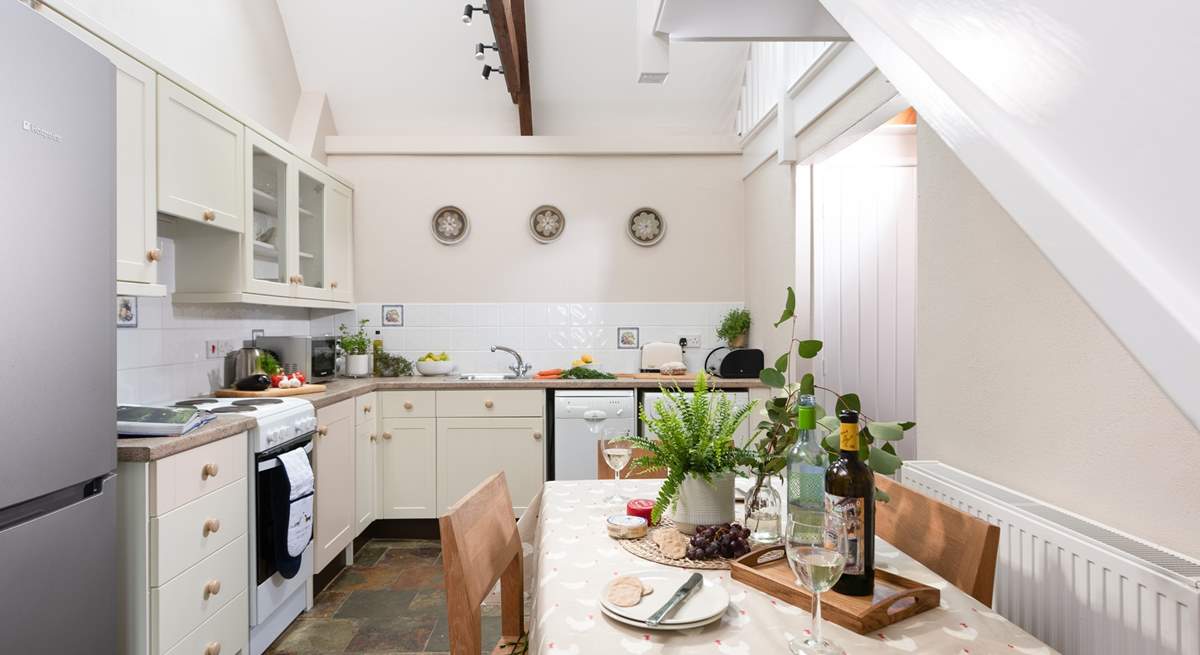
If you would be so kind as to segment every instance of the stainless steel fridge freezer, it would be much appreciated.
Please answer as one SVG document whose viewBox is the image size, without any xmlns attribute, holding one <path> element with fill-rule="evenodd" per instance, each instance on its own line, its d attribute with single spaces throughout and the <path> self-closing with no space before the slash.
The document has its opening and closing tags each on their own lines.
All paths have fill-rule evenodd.
<svg viewBox="0 0 1200 655">
<path fill-rule="evenodd" d="M 0 277 L 4 311 L 0 326 L 0 373 L 7 387 L 0 397 L 0 590 L 0 651 L 24 654 L 115 653 L 117 592 L 115 385 L 115 75 L 113 65 L 103 56 L 15 0 L 0 0 L 0 253 Z"/>
</svg>

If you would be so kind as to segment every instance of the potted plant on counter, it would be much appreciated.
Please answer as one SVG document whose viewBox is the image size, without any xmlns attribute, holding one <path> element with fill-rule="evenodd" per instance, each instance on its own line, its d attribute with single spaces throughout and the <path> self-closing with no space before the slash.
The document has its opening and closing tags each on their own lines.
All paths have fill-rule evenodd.
<svg viewBox="0 0 1200 655">
<path fill-rule="evenodd" d="M 641 407 L 639 416 L 656 439 L 637 435 L 630 439 L 633 445 L 649 452 L 633 462 L 640 470 L 667 469 L 667 476 L 661 487 L 652 515 L 652 522 L 659 521 L 664 511 L 673 510 L 671 517 L 680 533 L 693 534 L 697 526 L 729 523 L 734 520 L 734 488 L 735 468 L 745 460 L 746 454 L 734 443 L 734 434 L 753 408 L 754 402 L 736 410 L 733 401 L 720 391 L 709 392 L 705 373 L 697 374 L 693 394 L 662 388 L 665 398 L 656 403 L 653 415 Z"/>
<path fill-rule="evenodd" d="M 717 330 L 717 336 L 728 343 L 730 348 L 743 348 L 746 344 L 751 321 L 750 313 L 746 309 L 736 308 L 730 310 L 724 317 Z"/>
<path fill-rule="evenodd" d="M 339 326 L 340 337 L 339 346 L 346 355 L 345 374 L 351 377 L 363 377 L 370 374 L 370 358 L 368 354 L 370 343 L 364 327 L 369 320 L 364 319 L 359 321 L 359 325 L 356 332 L 351 332 L 344 323 Z"/>
</svg>

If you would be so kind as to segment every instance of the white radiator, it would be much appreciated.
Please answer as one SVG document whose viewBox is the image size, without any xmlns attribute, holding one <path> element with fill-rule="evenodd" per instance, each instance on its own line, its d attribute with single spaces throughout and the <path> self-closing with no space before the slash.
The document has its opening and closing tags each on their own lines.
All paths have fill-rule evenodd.
<svg viewBox="0 0 1200 655">
<path fill-rule="evenodd" d="M 1050 646 L 1068 655 L 1200 655 L 1200 562 L 1162 548 L 935 461 L 909 461 L 902 467 L 902 483 L 1000 527 L 1001 532 L 993 607 L 998 612 Z M 1163 520 L 1198 520 L 1197 516 Z"/>
</svg>

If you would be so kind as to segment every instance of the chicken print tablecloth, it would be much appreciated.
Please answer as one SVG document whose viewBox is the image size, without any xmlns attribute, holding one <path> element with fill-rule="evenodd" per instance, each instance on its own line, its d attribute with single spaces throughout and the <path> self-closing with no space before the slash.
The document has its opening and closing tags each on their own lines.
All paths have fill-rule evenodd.
<svg viewBox="0 0 1200 655">
<path fill-rule="evenodd" d="M 602 615 L 598 600 L 606 583 L 618 574 L 662 566 L 631 555 L 606 534 L 605 517 L 625 509 L 602 501 L 613 494 L 613 481 L 547 482 L 542 492 L 540 504 L 530 508 L 522 520 L 529 590 L 534 597 L 530 623 L 530 651 L 542 655 L 571 654 L 637 655 L 718 653 L 733 655 L 788 653 L 787 642 L 793 635 L 807 634 L 811 619 L 807 612 L 730 579 L 729 571 L 702 571 L 706 585 L 722 585 L 729 593 L 732 601 L 722 620 L 705 627 L 676 632 L 659 632 L 624 626 Z M 919 653 L 924 654 L 1014 654 L 1049 655 L 1056 652 L 885 542 L 877 542 L 876 566 L 941 589 L 941 606 L 875 633 L 859 635 L 828 622 L 824 623 L 825 637 L 835 641 L 851 655 Z M 620 493 L 628 497 L 654 498 L 659 481 L 620 481 Z"/>
</svg>

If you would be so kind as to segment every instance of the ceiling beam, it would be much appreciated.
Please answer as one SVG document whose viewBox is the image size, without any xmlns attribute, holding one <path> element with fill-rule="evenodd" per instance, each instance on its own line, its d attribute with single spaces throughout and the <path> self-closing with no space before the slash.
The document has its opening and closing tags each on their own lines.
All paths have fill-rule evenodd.
<svg viewBox="0 0 1200 655">
<path fill-rule="evenodd" d="M 507 89 L 513 102 L 518 108 L 520 131 L 521 136 L 529 136 L 533 134 L 530 87 L 528 69 L 528 59 L 524 0 L 492 0 L 488 3 L 489 15 L 499 52 Z"/>
</svg>

